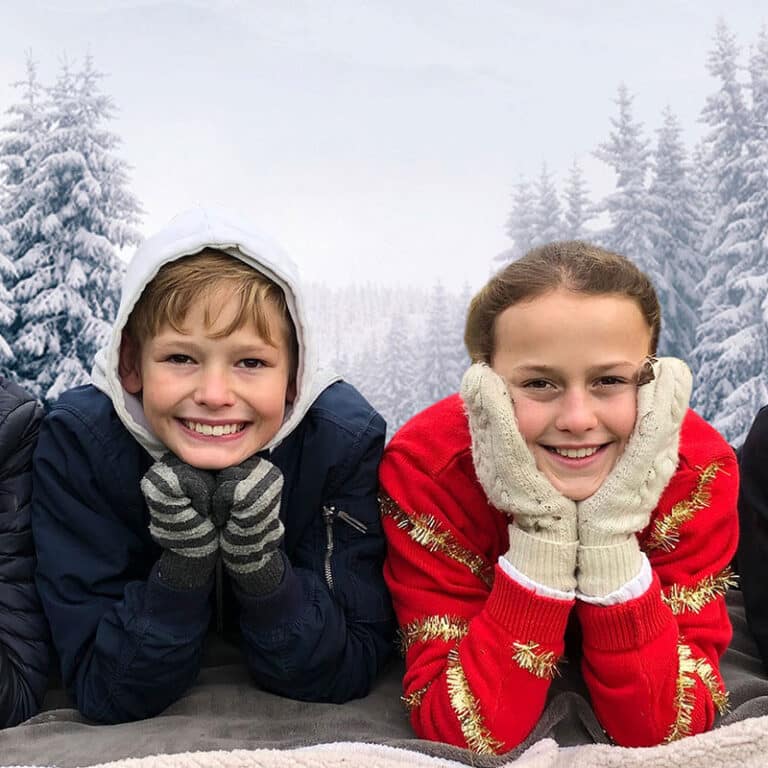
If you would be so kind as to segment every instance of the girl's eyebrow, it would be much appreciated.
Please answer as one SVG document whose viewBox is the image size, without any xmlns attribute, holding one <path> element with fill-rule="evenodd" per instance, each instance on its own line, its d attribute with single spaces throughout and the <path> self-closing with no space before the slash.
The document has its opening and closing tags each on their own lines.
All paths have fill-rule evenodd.
<svg viewBox="0 0 768 768">
<path fill-rule="evenodd" d="M 530 364 L 532 365 L 523 364 L 514 368 L 515 372 L 520 373 L 553 375 L 561 372 L 559 368 L 542 364 Z M 622 360 L 598 365 L 588 368 L 589 374 L 597 374 L 617 368 L 626 367 L 631 367 L 633 371 L 637 369 L 638 364 L 627 360 Z"/>
</svg>

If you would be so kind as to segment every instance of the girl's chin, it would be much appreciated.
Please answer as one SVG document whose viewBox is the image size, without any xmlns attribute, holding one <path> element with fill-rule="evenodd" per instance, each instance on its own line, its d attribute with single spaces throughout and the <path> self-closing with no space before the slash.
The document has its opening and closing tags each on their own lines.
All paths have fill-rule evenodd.
<svg viewBox="0 0 768 768">
<path fill-rule="evenodd" d="M 558 478 L 549 476 L 548 478 L 555 489 L 561 494 L 567 498 L 575 502 L 583 501 L 591 496 L 598 490 L 604 479 L 604 477 L 574 480 Z"/>
</svg>

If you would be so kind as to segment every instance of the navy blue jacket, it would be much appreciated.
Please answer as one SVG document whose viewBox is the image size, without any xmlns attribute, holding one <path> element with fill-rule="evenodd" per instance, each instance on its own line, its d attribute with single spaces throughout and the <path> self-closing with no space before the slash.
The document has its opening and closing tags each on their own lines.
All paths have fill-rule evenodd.
<svg viewBox="0 0 768 768">
<path fill-rule="evenodd" d="M 149 515 L 138 482 L 153 460 L 118 420 L 108 397 L 88 385 L 63 394 L 43 423 L 35 456 L 32 522 L 38 554 L 37 584 L 61 661 L 63 681 L 83 714 L 98 722 L 119 722 L 156 715 L 174 701 L 194 682 L 200 667 L 204 639 L 215 612 L 214 579 L 198 590 L 174 590 L 158 580 L 156 571 L 160 550 L 148 532 Z M 225 626 L 238 612 L 245 657 L 255 681 L 265 689 L 294 698 L 338 703 L 365 695 L 390 650 L 395 624 L 382 574 L 384 548 L 377 503 L 377 470 L 383 448 L 386 425 L 376 411 L 348 383 L 336 382 L 322 393 L 297 427 L 269 456 L 285 477 L 280 515 L 285 527 L 285 576 L 274 592 L 262 597 L 249 596 L 228 580 L 227 590 L 237 598 L 223 605 Z"/>
<path fill-rule="evenodd" d="M 34 584 L 35 557 L 30 523 L 31 469 L 33 452 L 43 409 L 33 398 L 17 385 L 0 378 L 0 727 L 15 725 L 38 712 L 48 677 L 50 643 L 47 626 Z"/>
</svg>

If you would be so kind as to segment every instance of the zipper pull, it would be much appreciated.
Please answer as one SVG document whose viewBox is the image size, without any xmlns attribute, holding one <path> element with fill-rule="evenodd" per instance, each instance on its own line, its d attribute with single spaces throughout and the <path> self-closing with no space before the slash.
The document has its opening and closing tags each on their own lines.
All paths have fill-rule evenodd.
<svg viewBox="0 0 768 768">
<path fill-rule="evenodd" d="M 356 530 L 361 533 L 367 533 L 367 526 L 362 522 L 342 510 L 338 510 L 337 514 L 339 518 Z"/>
<path fill-rule="evenodd" d="M 339 510 L 332 506 L 323 506 L 323 515 L 327 522 L 336 517 L 341 520 L 354 529 L 361 533 L 367 533 L 368 530 L 365 524 L 347 513 L 343 510 Z"/>
</svg>

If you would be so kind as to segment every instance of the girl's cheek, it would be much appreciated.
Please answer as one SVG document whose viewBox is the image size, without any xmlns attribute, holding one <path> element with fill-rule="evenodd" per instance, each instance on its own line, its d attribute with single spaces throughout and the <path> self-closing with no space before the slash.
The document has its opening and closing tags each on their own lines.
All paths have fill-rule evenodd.
<svg viewBox="0 0 768 768">
<path fill-rule="evenodd" d="M 523 394 L 519 394 L 516 398 L 513 394 L 513 399 L 518 429 L 526 442 L 534 442 L 542 430 L 546 417 L 545 410 L 540 403 L 533 401 Z"/>
<path fill-rule="evenodd" d="M 636 391 L 633 391 L 623 398 L 622 402 L 614 412 L 616 416 L 617 431 L 627 440 L 632 433 L 636 421 L 637 413 L 637 402 Z"/>
</svg>

